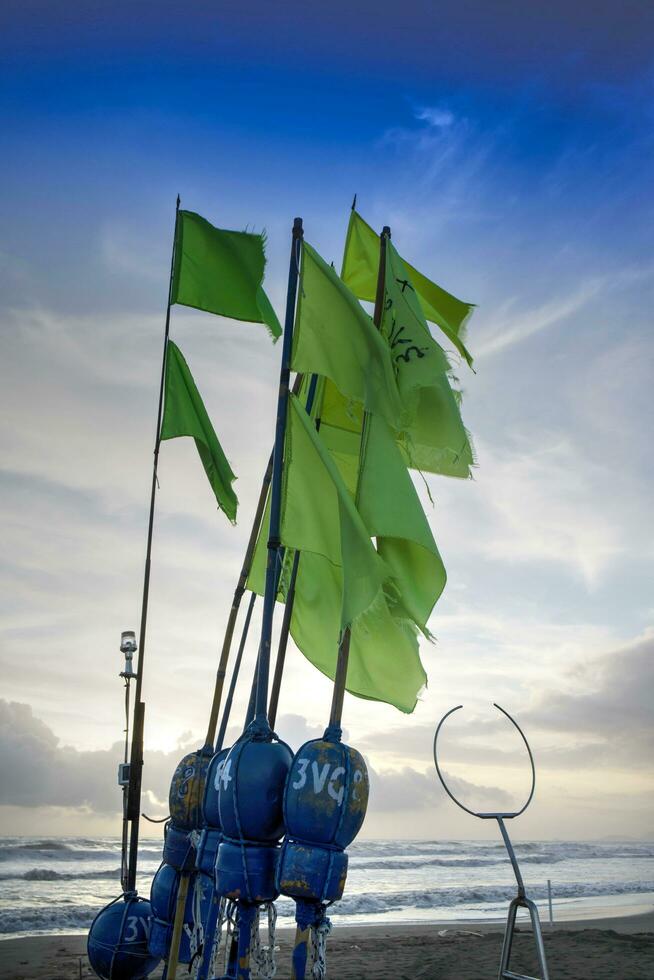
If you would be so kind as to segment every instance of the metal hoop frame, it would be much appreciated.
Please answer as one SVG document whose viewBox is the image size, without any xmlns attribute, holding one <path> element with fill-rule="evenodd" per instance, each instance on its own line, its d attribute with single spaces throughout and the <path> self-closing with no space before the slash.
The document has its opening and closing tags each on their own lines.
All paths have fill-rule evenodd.
<svg viewBox="0 0 654 980">
<path fill-rule="evenodd" d="M 448 786 L 442 771 L 439 765 L 437 747 L 439 734 L 444 723 L 453 713 L 463 708 L 463 704 L 456 706 L 448 711 L 441 719 L 435 732 L 433 746 L 433 753 L 436 770 L 440 781 L 447 794 L 457 806 L 469 814 L 481 819 L 513 819 L 521 815 L 527 808 L 531 802 L 535 791 L 536 778 L 535 771 L 535 765 L 531 749 L 524 733 L 513 717 L 497 703 L 493 703 L 494 707 L 498 709 L 513 725 L 520 735 L 527 750 L 531 769 L 531 788 L 527 800 L 519 810 L 508 812 L 478 812 L 471 809 L 457 799 Z"/>
</svg>

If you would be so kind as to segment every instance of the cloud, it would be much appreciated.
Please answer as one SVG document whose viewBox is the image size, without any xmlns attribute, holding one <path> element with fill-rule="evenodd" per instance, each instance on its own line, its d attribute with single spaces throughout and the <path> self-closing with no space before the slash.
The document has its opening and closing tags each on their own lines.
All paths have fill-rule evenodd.
<svg viewBox="0 0 654 980">
<path fill-rule="evenodd" d="M 450 111 L 443 108 L 426 106 L 415 110 L 415 119 L 426 122 L 431 128 L 441 129 L 451 126 L 455 120 L 454 114 Z"/>
<path fill-rule="evenodd" d="M 592 760 L 600 770 L 610 766 L 650 769 L 654 750 L 654 701 L 651 696 L 654 685 L 654 631 L 649 631 L 640 639 L 600 657 L 589 657 L 568 670 L 556 686 L 551 685 L 535 696 L 531 707 L 525 714 L 525 723 L 555 736 L 559 746 L 555 751 L 560 760 L 565 757 L 588 764 Z"/>
<path fill-rule="evenodd" d="M 369 765 L 370 787 L 370 809 L 381 813 L 401 811 L 411 815 L 412 819 L 416 818 L 418 810 L 440 810 L 444 804 L 450 805 L 441 787 L 434 769 L 427 772 L 420 772 L 406 765 L 399 770 L 375 770 Z M 464 779 L 445 772 L 445 777 L 452 792 L 471 809 L 487 810 L 511 807 L 511 796 L 499 787 L 479 785 Z"/>
<path fill-rule="evenodd" d="M 581 283 L 569 295 L 555 298 L 522 313 L 511 312 L 516 299 L 506 300 L 503 304 L 484 325 L 484 329 L 478 333 L 475 348 L 475 356 L 480 359 L 491 354 L 496 354 L 506 348 L 523 341 L 541 331 L 557 324 L 581 310 L 587 303 L 598 295 L 605 285 L 604 279 L 593 277 Z"/>
</svg>

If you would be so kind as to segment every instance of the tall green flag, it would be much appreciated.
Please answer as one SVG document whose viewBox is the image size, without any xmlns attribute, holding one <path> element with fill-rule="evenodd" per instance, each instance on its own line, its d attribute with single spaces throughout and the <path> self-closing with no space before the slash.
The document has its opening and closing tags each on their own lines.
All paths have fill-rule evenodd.
<svg viewBox="0 0 654 980">
<path fill-rule="evenodd" d="M 292 559 L 292 549 L 301 550 L 290 633 L 298 647 L 315 666 L 332 679 L 335 674 L 340 636 L 344 625 L 352 628 L 346 689 L 361 697 L 387 702 L 406 712 L 411 712 L 427 679 L 419 657 L 416 630 L 404 610 L 392 570 L 379 556 L 349 493 L 311 420 L 296 399 L 292 398 L 286 442 L 281 534 L 287 553 L 286 568 Z M 269 512 L 265 512 L 247 587 L 263 595 L 265 582 L 266 546 Z M 287 575 L 282 575 L 280 592 L 283 599 L 287 584 Z"/>
<path fill-rule="evenodd" d="M 375 301 L 379 260 L 379 236 L 353 209 L 350 215 L 342 269 L 342 279 L 357 297 L 371 302 Z M 461 301 L 430 280 L 411 265 L 405 262 L 425 318 L 439 326 L 470 366 L 474 361 L 464 345 L 466 324 L 474 308 L 474 304 Z"/>
<path fill-rule="evenodd" d="M 179 210 L 176 227 L 175 257 L 171 298 L 172 302 L 231 318 L 247 321 L 265 323 L 274 339 L 281 335 L 281 327 L 262 285 L 265 267 L 265 240 L 263 235 L 219 229 L 194 212 Z"/>
<path fill-rule="evenodd" d="M 293 340 L 291 368 L 305 374 L 316 373 L 331 380 L 347 397 L 363 404 L 366 410 L 380 415 L 397 428 L 401 425 L 403 408 L 387 344 L 352 292 L 345 286 L 332 267 L 326 263 L 308 243 L 304 243 L 298 304 Z"/>
<path fill-rule="evenodd" d="M 450 367 L 445 354 L 430 334 L 409 270 L 390 241 L 386 245 L 386 257 L 384 301 L 380 331 L 389 344 L 401 397 L 413 420 L 400 441 L 406 458 L 412 467 L 430 472 L 459 477 L 468 477 L 474 461 L 472 445 L 460 415 L 460 395 L 452 389 L 449 378 Z"/>
<path fill-rule="evenodd" d="M 370 535 L 376 539 L 378 552 L 391 571 L 398 591 L 397 599 L 389 607 L 395 619 L 410 620 L 428 636 L 427 621 L 446 584 L 446 572 L 429 524 L 404 461 L 396 444 L 393 431 L 381 417 L 369 416 L 366 421 L 356 495 L 357 508 Z"/>
<path fill-rule="evenodd" d="M 161 441 L 186 435 L 194 438 L 199 455 L 219 506 L 231 522 L 235 523 L 238 501 L 231 485 L 236 478 L 232 471 L 221 447 L 185 359 L 177 346 L 170 339 L 167 344 L 165 378 L 165 402 L 160 436 Z"/>
<path fill-rule="evenodd" d="M 342 602 L 354 578 L 338 555 L 339 529 L 325 511 L 325 500 L 341 482 L 351 502 L 356 495 L 356 507 L 368 544 L 373 536 L 377 538 L 377 553 L 384 563 L 385 579 L 373 574 L 373 587 L 355 604 L 359 614 L 349 619 L 351 634 L 347 689 L 356 696 L 384 701 L 405 712 L 412 712 L 427 678 L 419 656 L 417 630 L 428 633 L 426 622 L 446 582 L 445 570 L 419 500 L 391 429 L 382 417 L 369 416 L 360 470 L 350 454 L 341 455 L 323 442 L 324 427 L 305 438 L 299 448 L 292 424 L 289 428 L 291 443 L 286 452 L 287 478 L 285 494 L 291 488 L 294 499 L 292 510 L 285 502 L 282 539 L 287 547 L 301 550 L 290 630 L 296 645 L 313 664 L 328 676 L 334 678 L 341 630 L 349 618 L 342 615 Z M 262 595 L 265 583 L 266 545 L 269 517 L 266 510 L 247 586 Z M 293 552 L 288 551 L 280 585 L 280 598 L 285 598 Z M 338 474 L 338 478 L 324 461 L 326 452 Z M 309 417 L 301 413 L 306 428 Z"/>
<path fill-rule="evenodd" d="M 388 577 L 388 570 L 376 552 L 359 514 L 332 460 L 320 441 L 314 424 L 296 397 L 291 395 L 288 427 L 286 435 L 284 477 L 281 517 L 281 540 L 286 547 L 316 554 L 342 569 L 343 583 L 341 612 L 338 623 L 340 629 L 348 626 L 372 604 Z"/>
<path fill-rule="evenodd" d="M 382 416 L 398 434 L 398 443 L 406 460 L 414 468 L 450 476 L 467 477 L 474 459 L 469 439 L 462 422 L 456 395 L 448 380 L 449 364 L 443 351 L 432 338 L 404 264 L 392 245 L 388 243 L 384 312 L 380 331 L 333 269 L 310 246 L 305 244 L 292 356 L 292 368 L 305 374 L 315 373 L 326 378 L 322 411 L 323 437 L 333 453 L 348 454 L 358 460 L 363 410 Z"/>
</svg>

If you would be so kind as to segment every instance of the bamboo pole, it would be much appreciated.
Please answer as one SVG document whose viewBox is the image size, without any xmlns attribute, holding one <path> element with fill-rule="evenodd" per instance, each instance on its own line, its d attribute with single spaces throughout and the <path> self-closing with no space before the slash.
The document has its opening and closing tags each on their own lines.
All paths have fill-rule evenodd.
<svg viewBox="0 0 654 980">
<path fill-rule="evenodd" d="M 143 727 L 145 706 L 141 699 L 144 670 L 152 546 L 159 452 L 161 440 L 160 436 L 163 407 L 166 362 L 170 323 L 177 229 L 179 217 L 180 199 L 178 194 L 176 201 L 175 224 L 174 230 L 165 325 L 160 385 L 154 448 L 150 503 L 142 600 L 137 671 L 134 702 L 134 719 L 130 763 L 130 779 L 127 810 L 131 822 L 127 882 L 127 892 L 135 892 L 138 848 L 143 757 Z"/>
</svg>

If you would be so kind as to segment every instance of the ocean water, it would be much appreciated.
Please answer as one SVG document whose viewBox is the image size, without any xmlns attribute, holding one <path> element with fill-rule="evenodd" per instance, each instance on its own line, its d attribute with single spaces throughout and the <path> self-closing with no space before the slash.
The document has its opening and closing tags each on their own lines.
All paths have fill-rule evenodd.
<svg viewBox="0 0 654 980">
<path fill-rule="evenodd" d="M 334 924 L 378 924 L 503 918 L 516 888 L 502 841 L 360 841 L 349 848 L 350 864 L 344 899 L 329 911 Z M 96 912 L 119 893 L 120 844 L 117 838 L 30 838 L 0 837 L 0 938 L 37 934 L 86 932 Z M 538 902 L 543 918 L 547 918 L 547 878 L 552 881 L 555 918 L 589 914 L 597 908 L 627 911 L 654 904 L 654 842 L 532 842 L 517 843 L 515 847 L 529 894 Z M 138 892 L 148 897 L 150 882 L 161 861 L 162 838 L 143 840 L 140 850 Z M 293 902 L 280 898 L 278 925 L 291 925 Z"/>
</svg>

